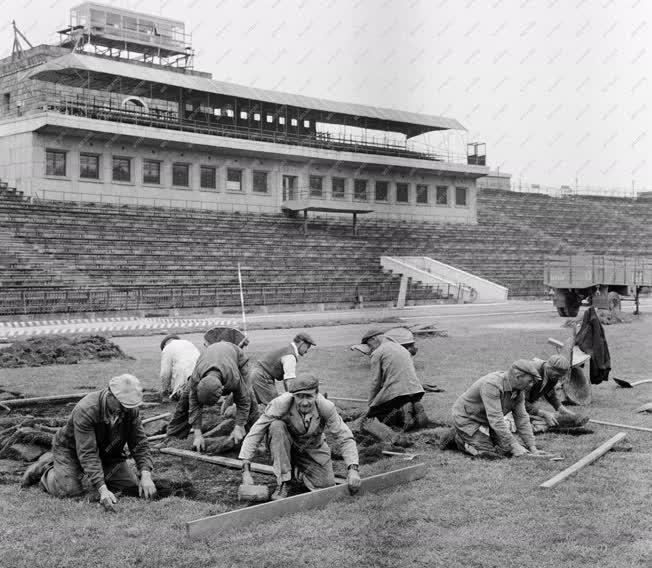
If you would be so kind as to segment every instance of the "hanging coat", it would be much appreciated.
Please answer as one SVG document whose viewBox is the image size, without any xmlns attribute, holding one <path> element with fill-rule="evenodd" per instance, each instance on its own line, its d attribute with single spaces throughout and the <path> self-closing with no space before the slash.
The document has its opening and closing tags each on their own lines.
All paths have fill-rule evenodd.
<svg viewBox="0 0 652 568">
<path fill-rule="evenodd" d="M 598 384 L 607 380 L 611 369 L 610 359 L 610 355 L 603 327 L 601 323 L 594 307 L 589 307 L 584 314 L 580 329 L 575 339 L 575 344 L 585 353 L 591 355 L 590 370 L 590 380 L 592 384 Z"/>
</svg>

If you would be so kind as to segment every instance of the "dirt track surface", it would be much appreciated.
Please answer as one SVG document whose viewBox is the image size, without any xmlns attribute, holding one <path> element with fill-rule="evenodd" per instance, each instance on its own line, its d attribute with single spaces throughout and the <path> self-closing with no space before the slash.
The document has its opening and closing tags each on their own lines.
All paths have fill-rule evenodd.
<svg viewBox="0 0 652 568">
<path fill-rule="evenodd" d="M 270 314 L 254 316 L 248 319 L 249 324 L 259 324 L 263 321 L 266 326 L 279 325 L 276 329 L 255 329 L 248 332 L 250 343 L 249 349 L 253 351 L 267 351 L 291 340 L 298 331 L 307 330 L 321 347 L 350 346 L 358 343 L 365 331 L 371 328 L 389 329 L 398 325 L 435 324 L 436 329 L 443 329 L 449 332 L 449 338 L 440 338 L 441 342 L 452 340 L 457 336 L 483 336 L 497 329 L 532 331 L 549 330 L 551 337 L 566 338 L 569 332 L 563 325 L 566 319 L 559 317 L 550 303 L 541 301 L 516 301 L 502 304 L 485 304 L 429 306 L 369 313 L 378 317 L 375 324 L 370 318 L 369 323 L 338 323 L 334 325 L 314 325 L 320 322 L 341 322 L 347 318 L 360 318 L 361 311 L 335 312 L 313 312 L 286 314 Z M 156 348 L 160 340 L 160 334 L 147 337 L 117 337 L 112 340 L 121 347 L 132 352 L 141 348 Z M 201 347 L 202 333 L 189 333 L 182 336 Z M 283 328 L 287 322 L 296 323 L 300 317 L 308 326 Z M 648 302 L 647 311 L 652 311 L 652 302 Z"/>
</svg>

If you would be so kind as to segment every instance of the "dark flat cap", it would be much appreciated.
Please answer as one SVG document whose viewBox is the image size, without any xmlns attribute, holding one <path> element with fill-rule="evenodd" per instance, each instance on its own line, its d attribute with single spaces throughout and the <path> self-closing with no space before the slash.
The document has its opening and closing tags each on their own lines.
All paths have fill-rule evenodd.
<svg viewBox="0 0 652 568">
<path fill-rule="evenodd" d="M 520 373 L 524 373 L 533 376 L 537 380 L 542 380 L 538 372 L 537 368 L 532 361 L 524 359 L 519 359 L 512 364 L 512 368 Z"/>
<path fill-rule="evenodd" d="M 364 344 L 370 339 L 379 335 L 381 335 L 384 333 L 382 330 L 376 329 L 369 329 L 363 336 L 360 343 Z"/>
<path fill-rule="evenodd" d="M 302 341 L 309 344 L 313 346 L 317 346 L 315 341 L 308 333 L 304 332 L 300 332 L 295 336 L 293 341 L 295 342 Z"/>
<path fill-rule="evenodd" d="M 164 337 L 160 344 L 160 347 L 161 351 L 163 350 L 169 341 L 181 339 L 178 335 L 171 334 L 173 335 L 168 335 Z"/>
<path fill-rule="evenodd" d="M 307 375 L 302 377 L 294 379 L 291 384 L 289 388 L 289 392 L 296 394 L 296 393 L 312 391 L 318 389 L 319 385 L 319 380 L 315 376 Z"/>
</svg>

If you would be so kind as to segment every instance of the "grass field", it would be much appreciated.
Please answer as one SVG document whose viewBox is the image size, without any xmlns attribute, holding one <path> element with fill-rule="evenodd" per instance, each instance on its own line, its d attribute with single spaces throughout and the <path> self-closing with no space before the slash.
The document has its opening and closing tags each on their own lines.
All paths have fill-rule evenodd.
<svg viewBox="0 0 652 568">
<path fill-rule="evenodd" d="M 89 498 L 58 500 L 45 495 L 37 488 L 22 490 L 16 485 L 0 485 L 0 563 L 3 567 L 76 566 L 210 567 L 214 566 L 279 567 L 308 566 L 415 566 L 524 568 L 535 567 L 648 567 L 651 553 L 650 490 L 652 435 L 628 430 L 626 441 L 633 446 L 632 452 L 611 452 L 552 490 L 537 487 L 615 434 L 619 430 L 593 424 L 594 434 L 577 437 L 549 434 L 538 437 L 539 447 L 566 456 L 563 462 L 522 459 L 489 462 L 475 461 L 456 452 L 443 452 L 428 442 L 433 433 L 425 432 L 415 437 L 414 449 L 429 468 L 426 478 L 396 489 L 328 505 L 324 509 L 282 518 L 247 531 L 227 532 L 202 541 L 187 542 L 184 522 L 232 508 L 239 473 L 194 466 L 189 475 L 202 476 L 201 483 L 210 484 L 213 475 L 228 496 L 208 502 L 173 497 L 150 503 L 122 497 L 118 514 L 105 513 Z M 471 320 L 447 321 L 450 337 L 422 339 L 416 361 L 419 376 L 446 389 L 444 393 L 426 395 L 426 407 L 433 418 L 447 422 L 454 399 L 474 380 L 489 371 L 505 368 L 514 358 L 551 354 L 546 337 L 564 338 L 569 331 L 557 326 L 563 321 L 551 315 L 512 319 L 502 325 L 479 324 Z M 35 394 L 53 394 L 101 387 L 114 373 L 131 372 L 142 378 L 146 387 L 157 388 L 158 337 L 117 340 L 133 360 L 126 361 L 0 371 L 0 385 Z M 365 398 L 369 384 L 367 358 L 337 346 L 315 348 L 299 364 L 299 370 L 316 372 L 322 378 L 323 389 L 334 395 Z M 605 328 L 612 356 L 613 377 L 643 377 L 649 376 L 652 317 L 643 317 L 630 324 Z M 585 410 L 595 419 L 652 427 L 649 414 L 634 414 L 631 410 L 652 399 L 651 385 L 619 390 L 611 380 L 593 388 L 593 405 Z M 360 468 L 363 476 L 403 465 L 398 459 L 385 459 Z"/>
</svg>

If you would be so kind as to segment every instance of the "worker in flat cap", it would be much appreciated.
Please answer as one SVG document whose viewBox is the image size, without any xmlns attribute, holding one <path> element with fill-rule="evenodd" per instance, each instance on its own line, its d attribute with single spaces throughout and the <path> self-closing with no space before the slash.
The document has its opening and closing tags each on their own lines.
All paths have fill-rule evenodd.
<svg viewBox="0 0 652 568">
<path fill-rule="evenodd" d="M 194 434 L 193 447 L 196 451 L 205 451 L 205 443 L 202 432 L 202 407 L 216 405 L 222 396 L 232 395 L 236 406 L 235 426 L 230 436 L 235 446 L 240 444 L 245 435 L 247 427 L 254 423 L 258 416 L 258 408 L 253 390 L 247 378 L 247 366 L 250 361 L 241 348 L 228 341 L 218 341 L 207 346 L 198 358 L 191 376 L 181 393 L 173 417 L 168 425 L 167 436 L 185 439 L 192 430 Z"/>
<path fill-rule="evenodd" d="M 586 423 L 589 417 L 581 417 L 568 409 L 561 403 L 557 393 L 557 384 L 564 384 L 570 375 L 570 363 L 564 355 L 554 354 L 546 360 L 535 358 L 531 360 L 542 380 L 534 383 L 525 393 L 525 406 L 530 417 L 534 433 L 542 433 L 553 427 L 568 428 L 573 428 L 581 426 Z M 548 410 L 542 407 L 542 400 L 548 401 L 553 410 Z"/>
<path fill-rule="evenodd" d="M 169 396 L 170 400 L 176 401 L 179 397 L 182 389 L 192 373 L 200 352 L 190 341 L 181 338 L 177 335 L 167 335 L 161 342 L 161 359 L 160 370 L 161 390 L 163 396 Z"/>
<path fill-rule="evenodd" d="M 337 439 L 347 470 L 348 487 L 353 493 L 358 490 L 361 482 L 358 472 L 358 452 L 352 432 L 339 415 L 334 404 L 319 394 L 319 380 L 312 376 L 303 376 L 293 381 L 288 391 L 273 399 L 249 432 L 242 445 L 239 456 L 243 463 L 243 484 L 254 484 L 249 469 L 260 441 L 266 440 L 273 462 L 273 466 L 278 485 L 272 496 L 274 500 L 288 497 L 291 478 L 303 483 L 310 490 L 333 486 L 335 482 L 330 449 L 323 436 L 326 430 Z"/>
<path fill-rule="evenodd" d="M 278 395 L 276 381 L 283 381 L 284 387 L 287 392 L 290 383 L 296 376 L 296 366 L 298 358 L 304 356 L 312 346 L 317 346 L 315 341 L 307 332 L 299 332 L 289 344 L 274 350 L 262 356 L 259 360 L 252 363 L 249 373 L 249 379 L 255 392 L 258 403 L 266 405 Z"/>
<path fill-rule="evenodd" d="M 454 427 L 455 443 L 459 449 L 473 456 L 490 458 L 508 456 L 518 457 L 529 453 L 536 454 L 540 453 L 536 446 L 529 416 L 525 406 L 525 392 L 535 384 L 541 382 L 539 370 L 531 361 L 520 359 L 512 364 L 507 372 L 498 371 L 487 374 L 476 381 L 454 403 L 452 411 Z M 511 412 L 514 420 L 516 431 L 520 439 L 513 435 L 504 416 Z"/>
<path fill-rule="evenodd" d="M 77 403 L 65 425 L 58 430 L 54 437 L 52 451 L 45 454 L 25 472 L 22 481 L 23 487 L 39 482 L 44 491 L 59 497 L 80 495 L 83 491 L 82 480 L 84 475 L 99 494 L 100 502 L 106 509 L 115 510 L 117 499 L 115 493 L 120 492 L 149 498 L 156 495 L 156 488 L 151 476 L 153 465 L 147 438 L 141 422 L 139 407 L 143 401 L 142 385 L 134 375 L 124 374 L 111 378 L 107 388 L 88 394 Z M 124 452 L 126 443 L 138 469 L 138 475 L 128 466 Z"/>
<path fill-rule="evenodd" d="M 372 329 L 363 335 L 361 343 L 368 345 L 371 350 L 370 360 L 372 375 L 367 418 L 376 418 L 387 425 L 400 427 L 406 430 L 422 427 L 427 427 L 433 424 L 427 415 L 421 400 L 426 393 L 417 376 L 411 354 L 397 342 L 385 336 L 381 330 Z"/>
</svg>

